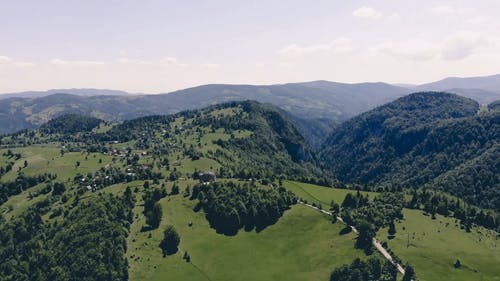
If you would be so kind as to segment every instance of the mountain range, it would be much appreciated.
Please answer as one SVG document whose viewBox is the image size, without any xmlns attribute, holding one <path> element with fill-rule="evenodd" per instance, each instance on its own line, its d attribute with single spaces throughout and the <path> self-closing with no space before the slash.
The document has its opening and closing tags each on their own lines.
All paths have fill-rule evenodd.
<svg viewBox="0 0 500 281">
<path fill-rule="evenodd" d="M 69 113 L 88 115 L 110 121 L 122 121 L 149 115 L 174 113 L 189 109 L 196 109 L 228 101 L 254 100 L 275 105 L 286 111 L 294 124 L 314 147 L 318 147 L 337 125 L 361 113 L 414 92 L 431 90 L 451 92 L 474 99 L 481 104 L 488 104 L 500 98 L 500 75 L 466 78 L 448 78 L 432 83 L 417 86 L 411 85 L 393 85 L 385 83 L 360 83 L 352 84 L 322 81 L 273 85 L 236 85 L 214 84 L 194 87 L 165 94 L 151 95 L 130 94 L 122 91 L 87 89 L 50 90 L 45 92 L 26 92 L 14 94 L 0 95 L 0 135 L 25 129 L 35 128 L 55 117 Z"/>
</svg>

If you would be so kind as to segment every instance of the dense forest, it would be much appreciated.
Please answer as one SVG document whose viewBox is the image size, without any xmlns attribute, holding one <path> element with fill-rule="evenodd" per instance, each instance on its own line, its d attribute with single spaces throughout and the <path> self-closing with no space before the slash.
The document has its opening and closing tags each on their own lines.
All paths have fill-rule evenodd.
<svg viewBox="0 0 500 281">
<path fill-rule="evenodd" d="M 103 122 L 103 120 L 91 117 L 74 114 L 66 114 L 53 119 L 44 124 L 40 128 L 40 132 L 47 134 L 72 134 L 80 132 L 87 132 L 99 126 L 99 124 Z"/>
<path fill-rule="evenodd" d="M 297 199 L 295 195 L 281 188 L 266 190 L 250 184 L 241 185 L 230 182 L 225 183 L 200 184 L 193 187 L 191 198 L 198 199 L 199 203 L 197 208 L 202 208 L 211 226 L 221 233 L 228 235 L 235 235 L 241 227 L 248 231 L 255 229 L 260 231 L 269 225 L 276 223 L 286 210 L 292 205 L 297 203 Z"/>
<path fill-rule="evenodd" d="M 500 110 L 500 100 L 493 102 L 492 103 L 488 105 L 488 108 L 491 110 Z"/>
<path fill-rule="evenodd" d="M 451 94 L 430 92 L 410 95 L 361 115 L 345 123 L 329 138 L 321 152 L 321 157 L 325 168 L 330 169 L 341 181 L 372 184 L 395 190 L 425 186 L 442 190 L 464 198 L 469 202 L 487 208 L 499 210 L 498 193 L 500 180 L 498 173 L 498 148 L 500 137 L 500 113 L 494 111 L 477 114 L 480 105 L 471 100 Z"/>
<path fill-rule="evenodd" d="M 50 209 L 34 206 L 12 221 L 0 224 L 0 280 L 20 281 L 25 280 L 128 280 L 127 267 L 127 262 L 124 256 L 126 248 L 125 241 L 131 219 L 131 195 L 120 198 L 106 195 L 97 196 L 87 201 L 75 201 L 70 208 L 64 210 L 62 218 L 51 222 L 46 222 L 40 217 L 51 210 Z"/>
</svg>

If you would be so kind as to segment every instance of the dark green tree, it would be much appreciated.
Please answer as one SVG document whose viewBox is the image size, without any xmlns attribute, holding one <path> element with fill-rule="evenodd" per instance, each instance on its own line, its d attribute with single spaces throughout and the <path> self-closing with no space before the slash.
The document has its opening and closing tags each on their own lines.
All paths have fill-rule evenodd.
<svg viewBox="0 0 500 281">
<path fill-rule="evenodd" d="M 158 228 L 158 227 L 160 224 L 162 217 L 162 209 L 161 205 L 157 202 L 158 203 L 155 203 L 151 211 L 148 211 L 146 214 L 146 221 L 149 226 L 154 229 Z"/>
<path fill-rule="evenodd" d="M 172 187 L 172 189 L 171 194 L 174 195 L 179 194 L 179 187 L 177 183 L 174 183 Z"/>
<path fill-rule="evenodd" d="M 165 256 L 173 254 L 177 252 L 178 250 L 178 246 L 180 242 L 180 237 L 173 225 L 167 225 L 166 229 L 164 231 L 164 235 L 163 239 L 160 244 L 160 248 L 161 248 L 164 255 Z"/>
<path fill-rule="evenodd" d="M 405 267 L 405 273 L 402 280 L 405 281 L 417 281 L 417 279 L 415 271 L 411 265 L 407 263 Z"/>
<path fill-rule="evenodd" d="M 374 228 L 373 225 L 363 219 L 356 224 L 356 227 L 359 233 L 356 242 L 356 248 L 361 249 L 363 249 L 367 254 L 371 254 L 373 250 L 372 247 L 372 241 L 375 236 L 376 233 Z"/>
<path fill-rule="evenodd" d="M 389 226 L 388 233 L 389 237 L 394 237 L 394 236 L 396 233 L 396 228 L 394 222 L 395 221 L 391 221 L 389 224 Z"/>
</svg>

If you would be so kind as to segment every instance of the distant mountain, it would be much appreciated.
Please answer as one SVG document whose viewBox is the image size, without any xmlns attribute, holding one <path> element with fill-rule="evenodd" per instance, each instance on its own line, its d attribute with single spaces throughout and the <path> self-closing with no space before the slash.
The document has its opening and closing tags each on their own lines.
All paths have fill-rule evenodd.
<svg viewBox="0 0 500 281">
<path fill-rule="evenodd" d="M 189 109 L 197 109 L 216 104 L 231 101 L 254 100 L 259 102 L 272 104 L 286 111 L 289 118 L 313 147 L 317 148 L 340 123 L 378 106 L 417 91 L 447 91 L 471 98 L 485 105 L 500 99 L 500 75 L 466 78 L 448 78 L 432 83 L 417 86 L 409 84 L 392 85 L 384 83 L 361 83 L 353 84 L 319 81 L 273 85 L 236 85 L 214 84 L 199 86 L 164 94 L 154 95 L 133 95 L 122 91 L 89 89 L 67 89 L 0 95 L 0 134 L 10 133 L 23 129 L 35 128 L 55 117 L 71 113 L 90 116 L 109 121 L 122 121 L 148 115 L 163 114 L 170 114 Z"/>
<path fill-rule="evenodd" d="M 491 110 L 500 110 L 500 100 L 493 102 L 492 103 L 488 105 L 488 108 Z"/>
<path fill-rule="evenodd" d="M 423 84 L 413 88 L 414 89 L 420 91 L 442 91 L 451 92 L 471 98 L 476 100 L 482 104 L 487 104 L 499 99 L 500 99 L 500 74 L 496 75 L 464 78 L 452 77 L 426 84 Z"/>
<path fill-rule="evenodd" d="M 130 95 L 128 92 L 115 90 L 101 89 L 51 89 L 53 90 L 41 91 L 27 91 L 23 92 L 13 93 L 0 94 L 0 99 L 13 98 L 11 97 L 26 98 L 31 98 L 42 97 L 55 94 L 68 94 L 80 96 L 104 96 L 102 95 L 123 96 Z"/>
<path fill-rule="evenodd" d="M 473 100 L 449 93 L 427 92 L 409 95 L 360 115 L 342 124 L 327 140 L 320 153 L 320 157 L 326 168 L 330 169 L 342 181 L 375 184 L 386 188 L 425 187 L 435 188 L 449 192 L 479 206 L 500 210 L 500 176 L 498 172 L 500 165 L 500 111 L 479 111 L 479 104 Z"/>
<path fill-rule="evenodd" d="M 319 145 L 332 130 L 334 126 L 345 120 L 374 107 L 408 94 L 407 89 L 382 83 L 345 84 L 324 81 L 264 86 L 242 85 L 224 85 L 218 84 L 201 86 L 178 91 L 169 94 L 130 96 L 79 96 L 64 94 L 58 94 L 37 98 L 12 98 L 0 100 L 0 133 L 7 133 L 26 128 L 34 128 L 55 117 L 65 114 L 71 113 L 87 115 L 109 121 L 121 121 L 148 115 L 174 113 L 189 109 L 197 109 L 216 104 L 231 101 L 254 100 L 263 103 L 270 103 L 284 110 L 289 114 L 291 119 L 296 121 L 301 131 L 313 145 Z"/>
</svg>

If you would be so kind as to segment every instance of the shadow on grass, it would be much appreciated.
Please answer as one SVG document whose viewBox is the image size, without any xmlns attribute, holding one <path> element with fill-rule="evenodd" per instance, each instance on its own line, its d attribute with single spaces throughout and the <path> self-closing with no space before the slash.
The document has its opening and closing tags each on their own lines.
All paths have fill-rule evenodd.
<svg viewBox="0 0 500 281">
<path fill-rule="evenodd" d="M 345 226 L 339 233 L 340 235 L 344 235 L 348 234 L 352 232 L 352 228 L 349 226 Z"/>
<path fill-rule="evenodd" d="M 147 232 L 155 229 L 158 227 L 154 227 L 147 225 L 149 226 L 142 226 L 140 230 L 140 232 Z"/>
</svg>

